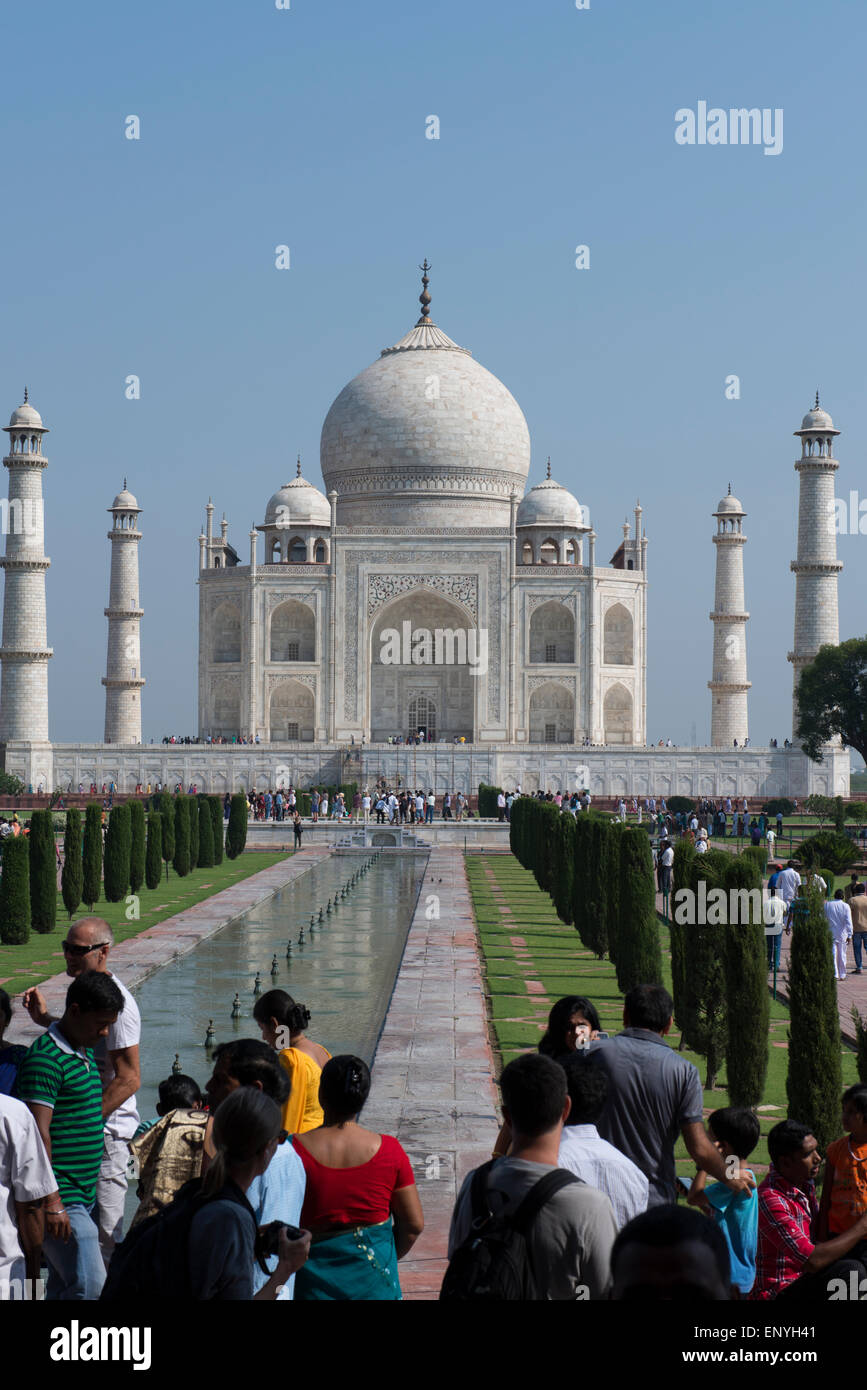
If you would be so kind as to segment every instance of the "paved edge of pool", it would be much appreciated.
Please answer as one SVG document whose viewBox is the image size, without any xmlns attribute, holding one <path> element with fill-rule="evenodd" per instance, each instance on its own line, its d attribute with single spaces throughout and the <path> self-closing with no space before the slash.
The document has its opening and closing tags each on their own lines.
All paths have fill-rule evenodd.
<svg viewBox="0 0 867 1390">
<path fill-rule="evenodd" d="M 115 946 L 110 953 L 109 964 L 127 988 L 134 989 L 155 972 L 178 957 L 184 955 L 252 908 L 267 900 L 333 853 L 332 847 L 305 848 L 286 860 L 254 874 Z M 20 1007 L 21 994 L 12 999 L 13 1019 L 3 1038 L 7 1042 L 29 1043 L 44 1031 L 32 1023 Z M 50 1011 L 61 1013 L 70 978 L 63 972 L 50 977 L 39 985 Z"/>
<path fill-rule="evenodd" d="M 405 1299 L 436 1300 L 446 1266 L 448 1230 L 456 1195 L 467 1172 L 489 1158 L 498 1130 L 495 1066 L 488 1035 L 483 971 L 477 945 L 474 913 L 461 849 L 435 845 L 431 850 L 392 997 L 374 1057 L 371 1099 L 361 1118 L 367 1127 L 396 1136 L 411 1158 L 425 1216 L 425 1230 L 411 1253 L 400 1263 L 400 1279 Z M 432 894 L 439 898 L 439 917 L 427 920 Z"/>
</svg>

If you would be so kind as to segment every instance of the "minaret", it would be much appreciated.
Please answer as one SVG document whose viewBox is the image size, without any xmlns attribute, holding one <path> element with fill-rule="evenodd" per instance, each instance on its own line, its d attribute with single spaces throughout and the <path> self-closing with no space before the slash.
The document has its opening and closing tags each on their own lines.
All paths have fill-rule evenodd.
<svg viewBox="0 0 867 1390">
<path fill-rule="evenodd" d="M 10 435 L 10 451 L 2 462 L 9 472 L 6 554 L 0 564 L 5 569 L 0 688 L 0 741 L 48 742 L 47 662 L 54 653 L 47 645 L 45 575 L 50 562 L 44 554 L 44 517 L 41 473 L 48 463 L 42 452 L 42 437 L 47 431 L 38 412 L 28 402 L 28 393 L 25 388 L 24 403 L 15 410 L 5 431 Z"/>
<path fill-rule="evenodd" d="M 728 495 L 720 501 L 714 515 L 717 520 L 717 532 L 712 538 L 717 550 L 714 610 L 709 616 L 714 625 L 713 679 L 707 684 L 712 693 L 711 745 L 721 748 L 743 747 L 748 737 L 748 693 L 751 684 L 747 679 L 746 640 L 745 626 L 749 616 L 744 606 L 743 548 L 746 542 L 742 524 L 745 513 L 739 500 L 732 495 L 729 483 Z"/>
<path fill-rule="evenodd" d="M 138 546 L 142 536 L 136 526 L 140 509 L 136 499 L 127 489 L 125 478 L 123 491 L 116 496 L 109 510 L 114 520 L 108 537 L 112 544 L 109 607 L 104 610 L 109 622 L 107 656 L 107 673 L 102 682 L 106 689 L 105 744 L 141 744 L 141 703 L 139 691 L 145 682 L 141 675 L 140 622 L 143 612 L 139 605 L 139 579 Z"/>
<path fill-rule="evenodd" d="M 838 575 L 843 565 L 837 561 L 834 492 L 834 476 L 840 464 L 832 456 L 833 438 L 839 434 L 827 412 L 820 408 L 818 390 L 814 406 L 802 420 L 801 428 L 793 433 L 801 438 L 802 452 L 794 466 L 800 477 L 797 559 L 790 564 L 796 576 L 794 650 L 787 655 L 794 667 L 792 739 L 797 740 L 798 715 L 796 693 L 802 669 L 813 660 L 822 644 L 839 644 L 838 607 Z"/>
</svg>

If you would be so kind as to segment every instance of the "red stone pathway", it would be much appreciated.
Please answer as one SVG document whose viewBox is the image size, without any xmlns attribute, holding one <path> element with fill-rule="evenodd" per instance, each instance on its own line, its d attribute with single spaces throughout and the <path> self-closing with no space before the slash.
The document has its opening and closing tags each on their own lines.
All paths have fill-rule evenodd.
<svg viewBox="0 0 867 1390">
<path fill-rule="evenodd" d="M 407 1300 L 436 1300 L 446 1265 L 449 1224 L 457 1192 L 467 1172 L 489 1158 L 498 1130 L 493 1060 L 487 1036 L 485 996 L 473 914 L 462 851 L 454 847 L 433 847 L 386 1019 L 375 1055 L 371 1099 L 363 1117 L 369 1127 L 398 1137 L 412 1161 L 425 1217 L 425 1231 L 400 1268 L 400 1281 Z M 439 898 L 439 919 L 426 919 L 431 894 Z"/>
</svg>

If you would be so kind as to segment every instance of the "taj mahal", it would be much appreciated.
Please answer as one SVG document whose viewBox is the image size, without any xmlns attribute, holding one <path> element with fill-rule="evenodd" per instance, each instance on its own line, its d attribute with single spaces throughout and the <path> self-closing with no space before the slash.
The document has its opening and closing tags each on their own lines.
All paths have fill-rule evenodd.
<svg viewBox="0 0 867 1390">
<path fill-rule="evenodd" d="M 550 460 L 533 486 L 528 424 L 512 393 L 433 321 L 426 261 L 418 322 L 338 393 L 321 427 L 321 488 L 297 471 L 272 493 L 260 521 L 236 548 L 209 498 L 198 544 L 198 744 L 142 744 L 143 667 L 159 653 L 143 639 L 139 586 L 140 505 L 125 483 L 108 508 L 110 553 L 104 742 L 95 745 L 51 743 L 49 732 L 48 568 L 43 525 L 44 423 L 26 395 L 7 425 L 9 482 L 0 684 L 0 744 L 5 768 L 37 791 L 112 781 L 121 792 L 159 782 L 214 792 L 351 780 L 472 791 L 480 784 L 613 795 L 771 795 L 849 794 L 849 752 L 833 745 L 816 765 L 799 750 L 749 747 L 743 507 L 730 490 L 713 511 L 716 585 L 712 622 L 711 745 L 704 748 L 646 747 L 648 542 L 640 503 L 605 547 L 591 525 L 589 506 L 552 478 Z M 798 428 L 800 500 L 792 661 L 795 679 L 824 642 L 838 642 L 836 537 L 825 520 L 833 511 L 836 428 L 817 400 Z"/>
</svg>

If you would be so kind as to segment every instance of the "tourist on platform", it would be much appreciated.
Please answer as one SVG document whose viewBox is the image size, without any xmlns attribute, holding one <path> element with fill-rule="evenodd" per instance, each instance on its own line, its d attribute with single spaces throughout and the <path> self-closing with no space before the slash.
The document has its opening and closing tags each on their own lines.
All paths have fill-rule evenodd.
<svg viewBox="0 0 867 1390">
<path fill-rule="evenodd" d="M 193 1298 L 197 1301 L 273 1301 L 305 1259 L 311 1238 L 306 1232 L 296 1241 L 289 1241 L 285 1230 L 279 1233 L 276 1269 L 271 1274 L 256 1293 L 253 1278 L 257 1229 L 256 1215 L 247 1195 L 254 1181 L 266 1172 L 280 1144 L 281 1114 L 279 1106 L 259 1089 L 242 1084 L 222 1100 L 213 1121 L 213 1140 L 215 1153 L 202 1184 L 203 1205 L 192 1221 L 188 1242 L 188 1259 Z"/>
<path fill-rule="evenodd" d="M 830 1280 L 842 1279 L 847 1286 L 853 1273 L 858 1287 L 867 1274 L 864 1262 L 854 1257 L 855 1247 L 867 1239 L 867 1215 L 862 1215 L 845 1233 L 817 1243 L 819 1209 L 815 1193 L 815 1179 L 822 1162 L 817 1141 L 809 1126 L 790 1119 L 777 1124 L 767 1136 L 772 1167 L 758 1189 L 759 1223 L 756 1281 L 750 1298 L 762 1300 L 828 1301 Z"/>
<path fill-rule="evenodd" d="M 199 1176 L 201 1171 L 207 1116 L 201 1091 L 192 1077 L 172 1075 L 160 1083 L 158 1091 L 157 1120 L 141 1126 L 128 1147 L 139 1173 L 137 1194 L 139 1201 L 130 1229 L 169 1204 L 186 1182 Z"/>
<path fill-rule="evenodd" d="M 319 808 L 319 812 L 324 822 L 328 819 L 329 799 L 327 791 L 323 791 L 320 797 Z"/>
<path fill-rule="evenodd" d="M 273 1048 L 260 1040 L 244 1039 L 222 1044 L 214 1053 L 214 1072 L 206 1087 L 212 1115 L 239 1086 L 250 1087 L 263 1093 L 284 1110 L 289 1094 L 289 1079 Z M 306 1185 L 304 1166 L 289 1139 L 284 1127 L 283 1134 L 273 1158 L 264 1172 L 254 1179 L 246 1193 L 259 1227 L 278 1221 L 290 1226 L 299 1226 Z M 207 1172 L 214 1155 L 213 1136 L 210 1130 L 206 1137 L 203 1173 Z M 258 1291 L 265 1285 L 269 1276 L 256 1264 L 253 1268 L 254 1291 Z M 287 1301 L 293 1297 L 294 1275 L 277 1294 L 278 1301 Z M 268 1274 L 275 1272 L 275 1257 L 271 1256 Z"/>
<path fill-rule="evenodd" d="M 371 807 L 371 796 L 369 790 L 365 789 L 362 799 L 362 808 L 364 823 L 366 826 L 369 822 Z"/>
<path fill-rule="evenodd" d="M 320 799 L 318 790 L 314 788 L 311 794 L 311 816 L 313 823 L 317 823 L 319 814 L 320 803 Z"/>
<path fill-rule="evenodd" d="M 642 1170 L 650 1183 L 649 1206 L 676 1200 L 674 1147 L 679 1135 L 696 1164 L 738 1193 L 754 1186 L 754 1181 L 747 1173 L 730 1176 L 726 1165 L 706 1133 L 703 1122 L 703 1092 L 697 1068 L 667 1044 L 665 1038 L 672 1025 L 673 1002 L 667 991 L 660 985 L 639 985 L 625 995 L 623 1014 L 624 1030 L 613 1038 L 587 1043 L 591 1059 L 608 1076 L 609 1088 L 605 1109 L 598 1125 L 600 1134 L 626 1155 Z"/>
<path fill-rule="evenodd" d="M 107 1268 L 115 1245 L 122 1238 L 124 1209 L 127 1191 L 128 1145 L 140 1124 L 135 1097 L 141 1083 L 139 1053 L 141 1037 L 141 1019 L 136 1001 L 119 979 L 107 967 L 114 938 L 108 923 L 97 917 L 84 917 L 71 925 L 62 944 L 66 962 L 66 973 L 74 979 L 90 974 L 104 974 L 118 987 L 124 1004 L 104 1040 L 97 1039 L 94 1051 L 104 1091 L 102 1106 L 105 1129 L 104 1151 L 96 1191 L 96 1220 L 99 1228 L 100 1248 Z M 34 1022 L 45 1028 L 55 1021 L 47 1011 L 44 998 L 37 987 L 25 992 L 22 1002 Z"/>
<path fill-rule="evenodd" d="M 105 1279 L 105 1263 L 100 1250 L 100 1231 L 92 1217 L 105 1145 L 102 1084 L 92 1048 L 99 1039 L 106 1038 L 125 1006 L 124 994 L 107 972 L 88 970 L 72 981 L 67 992 L 65 1012 L 31 1045 L 18 1073 L 19 1096 L 30 1108 L 52 1165 L 62 1205 L 47 1213 L 44 1253 L 49 1269 L 47 1296 L 49 1300 L 84 1300 L 97 1298 Z"/>
<path fill-rule="evenodd" d="M 297 809 L 293 816 L 294 847 L 296 852 L 301 849 L 302 842 L 303 826 L 302 819 Z"/>
<path fill-rule="evenodd" d="M 676 1302 L 725 1301 L 731 1298 L 729 1255 L 725 1241 L 718 1226 L 697 1213 L 675 1205 L 663 1204 L 652 1208 L 635 1218 L 618 1235 L 611 1253 L 611 1300 L 633 1302 Z"/>
<path fill-rule="evenodd" d="M 296 1004 L 292 996 L 283 990 L 275 989 L 267 992 L 256 1001 L 253 1012 L 264 1042 L 278 1051 L 280 1063 L 289 1076 L 291 1091 L 284 1104 L 284 1127 L 288 1133 L 303 1133 L 322 1124 L 323 1118 L 319 1098 L 321 1071 L 331 1055 L 325 1048 L 307 1038 L 304 1031 L 310 1020 L 310 1012 L 302 1005 Z"/>
<path fill-rule="evenodd" d="M 574 1055 L 577 1050 L 583 1050 L 589 1042 L 609 1036 L 601 1032 L 601 1025 L 598 1013 L 592 1002 L 584 996 L 566 996 L 555 1003 L 549 1014 L 547 1028 L 538 1045 L 538 1052 L 562 1064 Z M 503 1122 L 493 1152 L 494 1157 L 504 1156 L 509 1152 L 512 1139 L 508 1124 Z"/>
<path fill-rule="evenodd" d="M 410 1161 L 397 1139 L 365 1129 L 357 1121 L 370 1091 L 370 1071 L 361 1059 L 344 1054 L 326 1062 L 319 1087 L 324 1119 L 321 1127 L 294 1137 L 292 1142 L 306 1169 L 307 1183 L 301 1223 L 314 1234 L 309 1259 L 296 1281 L 295 1298 L 302 1301 L 393 1301 L 402 1298 L 396 1263 L 408 1253 L 425 1226 Z"/>
<path fill-rule="evenodd" d="M 433 824 L 435 807 L 435 795 L 432 789 L 427 793 L 425 812 L 425 820 L 426 824 Z"/>
<path fill-rule="evenodd" d="M 758 1199 L 755 1189 L 735 1195 L 723 1184 L 718 1182 L 706 1187 L 706 1173 L 699 1167 L 686 1201 L 715 1220 L 725 1238 L 731 1265 L 731 1280 L 742 1296 L 749 1294 L 755 1281 L 758 1225 Z M 759 1120 L 751 1109 L 730 1107 L 714 1111 L 707 1121 L 710 1137 L 724 1159 L 735 1158 L 741 1168 L 758 1143 L 760 1136 Z"/>
<path fill-rule="evenodd" d="M 456 819 L 458 823 L 462 822 L 467 802 L 462 792 L 458 791 L 456 795 Z"/>
<path fill-rule="evenodd" d="M 817 1233 L 820 1241 L 847 1233 L 855 1223 L 867 1214 L 867 1084 L 857 1083 L 847 1089 L 842 1098 L 842 1127 L 848 1134 L 830 1144 L 827 1150 Z M 850 1257 L 867 1262 L 867 1240 L 856 1246 L 849 1252 Z"/>
<path fill-rule="evenodd" d="M 856 883 L 849 904 L 853 927 L 853 935 L 852 940 L 856 975 L 862 974 L 862 966 L 864 945 L 867 940 L 867 889 L 863 883 Z"/>
<path fill-rule="evenodd" d="M 831 934 L 835 973 L 837 980 L 845 980 L 847 976 L 847 945 L 853 934 L 853 920 L 849 904 L 845 902 L 842 889 L 837 889 L 834 900 L 823 904 L 823 908 Z"/>
<path fill-rule="evenodd" d="M 605 1193 L 610 1199 L 618 1227 L 622 1227 L 647 1208 L 649 1184 L 645 1175 L 624 1154 L 599 1136 L 597 1122 L 605 1105 L 608 1089 L 607 1079 L 586 1054 L 579 1051 L 561 1061 L 566 1073 L 570 1109 L 565 1121 L 560 1142 L 558 1166 L 572 1172 L 587 1184 Z"/>
<path fill-rule="evenodd" d="M 514 1212 L 536 1183 L 559 1165 L 562 1128 L 570 1107 L 565 1070 L 548 1057 L 532 1053 L 520 1056 L 505 1067 L 500 1081 L 504 1116 L 513 1136 L 510 1156 L 497 1159 L 486 1173 L 486 1201 L 496 1211 Z M 528 1234 L 529 1257 L 540 1299 L 563 1301 L 604 1298 L 609 1280 L 609 1261 L 618 1226 L 609 1196 L 582 1182 L 573 1182 L 553 1194 L 537 1215 Z M 472 1172 L 462 1185 L 453 1214 L 448 1249 L 450 1259 L 472 1232 Z"/>
<path fill-rule="evenodd" d="M 498 822 L 502 824 L 505 820 L 506 804 L 505 795 L 501 789 L 497 795 L 497 814 Z"/>
</svg>

